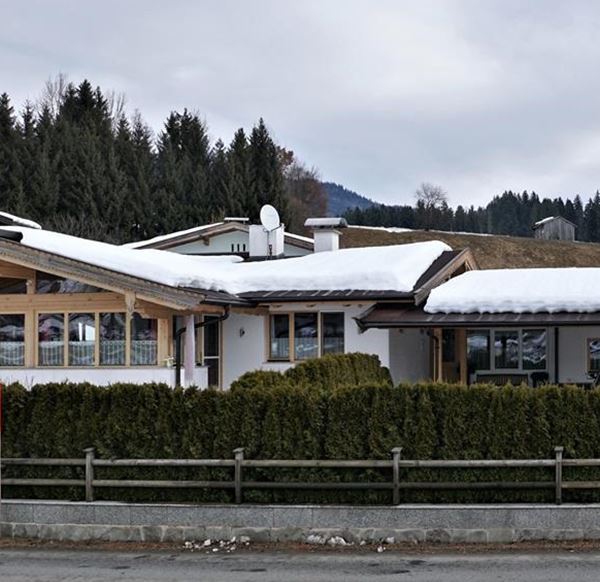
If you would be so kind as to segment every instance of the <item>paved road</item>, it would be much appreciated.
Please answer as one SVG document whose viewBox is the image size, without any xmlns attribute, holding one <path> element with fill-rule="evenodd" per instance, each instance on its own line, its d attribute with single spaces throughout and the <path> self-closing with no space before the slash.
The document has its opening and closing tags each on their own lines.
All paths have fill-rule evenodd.
<svg viewBox="0 0 600 582">
<path fill-rule="evenodd" d="M 547 582 L 583 582 L 600 580 L 600 553 L 493 554 L 417 556 L 391 552 L 382 554 L 370 553 L 311 554 L 307 553 L 244 553 L 207 555 L 202 553 L 134 553 L 98 551 L 77 551 L 34 549 L 0 550 L 0 581 L 5 582 L 30 582 L 130 580 L 143 581 L 278 582 L 361 582 L 367 579 L 379 582 L 395 581 L 426 582 L 495 582 L 508 581 Z"/>
</svg>

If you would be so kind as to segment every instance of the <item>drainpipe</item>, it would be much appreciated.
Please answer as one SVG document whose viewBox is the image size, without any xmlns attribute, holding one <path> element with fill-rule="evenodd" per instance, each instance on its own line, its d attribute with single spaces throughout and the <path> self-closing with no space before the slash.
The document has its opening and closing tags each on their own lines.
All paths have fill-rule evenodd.
<svg viewBox="0 0 600 582">
<path fill-rule="evenodd" d="M 184 326 L 175 332 L 175 367 L 176 369 L 175 382 L 176 387 L 181 386 L 181 337 L 186 331 L 187 327 Z M 223 315 L 216 318 L 212 318 L 209 320 L 200 322 L 194 325 L 195 330 L 211 325 L 220 323 L 228 318 L 230 314 L 230 308 L 227 306 Z"/>
<path fill-rule="evenodd" d="M 555 326 L 554 331 L 554 383 L 557 384 L 559 383 L 559 328 Z"/>
</svg>

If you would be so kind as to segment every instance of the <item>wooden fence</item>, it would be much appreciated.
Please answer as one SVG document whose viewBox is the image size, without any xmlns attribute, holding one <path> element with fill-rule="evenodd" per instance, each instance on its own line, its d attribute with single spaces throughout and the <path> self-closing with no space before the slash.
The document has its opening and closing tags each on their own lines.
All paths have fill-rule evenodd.
<svg viewBox="0 0 600 582">
<path fill-rule="evenodd" d="M 489 490 L 512 489 L 541 489 L 554 490 L 555 502 L 561 504 L 563 491 L 569 489 L 600 489 L 600 481 L 563 481 L 563 467 L 600 467 L 600 459 L 563 459 L 563 447 L 555 447 L 555 457 L 550 459 L 488 460 L 406 460 L 401 458 L 402 449 L 398 447 L 391 450 L 391 460 L 256 460 L 244 458 L 244 448 L 234 449 L 234 459 L 126 459 L 108 460 L 96 458 L 92 448 L 85 449 L 85 458 L 6 458 L 1 461 L 2 466 L 37 466 L 84 467 L 85 479 L 0 478 L 0 484 L 4 486 L 38 486 L 85 487 L 85 501 L 93 501 L 96 488 L 205 488 L 234 490 L 235 503 L 243 503 L 243 489 L 365 490 L 390 490 L 393 505 L 399 504 L 401 490 Z M 482 469 L 486 468 L 547 468 L 553 471 L 554 479 L 546 481 L 420 482 L 401 480 L 401 469 Z M 300 469 L 368 469 L 389 470 L 392 478 L 387 482 L 339 482 L 247 481 L 243 479 L 244 469 Z M 177 467 L 232 468 L 233 479 L 228 481 L 118 479 L 95 479 L 94 470 L 98 467 Z"/>
</svg>

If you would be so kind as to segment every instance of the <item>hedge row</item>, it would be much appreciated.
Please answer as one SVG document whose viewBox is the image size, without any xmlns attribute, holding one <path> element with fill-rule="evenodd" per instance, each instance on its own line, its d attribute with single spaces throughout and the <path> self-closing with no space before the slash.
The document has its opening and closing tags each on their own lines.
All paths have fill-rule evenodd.
<svg viewBox="0 0 600 582">
<path fill-rule="evenodd" d="M 94 446 L 101 458 L 231 458 L 234 447 L 245 447 L 247 458 L 389 459 L 391 447 L 403 446 L 403 458 L 423 459 L 552 458 L 554 445 L 564 445 L 566 457 L 600 458 L 600 390 L 548 386 L 543 388 L 479 386 L 471 387 L 438 384 L 389 386 L 381 384 L 340 387 L 327 391 L 317 390 L 305 385 L 238 389 L 230 392 L 171 389 L 164 385 L 138 385 L 120 384 L 105 388 L 82 384 L 42 384 L 28 391 L 17 385 L 5 388 L 3 455 L 7 457 L 81 457 L 83 447 Z M 389 503 L 389 493 L 337 492 L 259 491 L 249 492 L 245 499 L 252 501 Z M 470 480 L 552 480 L 552 470 L 483 469 L 478 471 L 403 471 L 403 479 Z M 551 501 L 553 492 L 459 492 L 435 493 L 418 491 L 405 493 L 404 501 Z M 229 493 L 212 491 L 99 490 L 104 499 L 230 501 Z M 372 471 L 338 473 L 325 470 L 255 471 L 246 478 L 314 480 L 390 480 L 389 473 Z M 82 490 L 19 489 L 6 487 L 8 496 L 55 496 L 79 498 Z M 229 470 L 180 470 L 181 478 L 231 478 Z M 600 479 L 598 470 L 565 468 L 565 478 Z M 173 478 L 174 470 L 138 469 L 136 478 Z M 49 474 L 47 468 L 5 468 L 4 476 Z M 600 500 L 597 494 L 569 491 L 566 500 Z M 104 469 L 99 477 L 124 476 L 123 470 Z M 52 475 L 73 476 L 75 469 L 54 469 Z"/>
<path fill-rule="evenodd" d="M 341 386 L 345 386 L 382 384 L 391 386 L 392 382 L 389 370 L 381 365 L 378 356 L 360 353 L 351 353 L 347 354 L 326 355 L 322 357 L 306 360 L 282 373 L 274 371 L 253 371 L 245 374 L 232 384 L 231 390 L 254 388 L 271 388 L 275 386 L 295 386 L 299 385 L 322 390 L 330 390 Z"/>
</svg>

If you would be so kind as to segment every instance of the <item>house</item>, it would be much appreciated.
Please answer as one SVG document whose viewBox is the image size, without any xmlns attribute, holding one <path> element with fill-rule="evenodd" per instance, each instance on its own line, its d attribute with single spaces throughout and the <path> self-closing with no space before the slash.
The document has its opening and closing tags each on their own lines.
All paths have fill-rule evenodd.
<svg viewBox="0 0 600 582">
<path fill-rule="evenodd" d="M 426 302 L 418 306 L 409 307 L 399 304 L 378 304 L 358 319 L 362 329 L 388 329 L 393 334 L 416 330 L 432 334 L 433 378 L 441 381 L 469 383 L 482 381 L 501 384 L 524 382 L 534 386 L 546 382 L 565 384 L 589 384 L 595 374 L 600 373 L 600 296 L 597 291 L 600 283 L 600 268 L 541 268 L 537 269 L 505 269 L 472 271 L 453 278 L 432 290 Z"/>
<path fill-rule="evenodd" d="M 535 222 L 533 226 L 534 233 L 534 237 L 538 239 L 551 240 L 556 240 L 575 241 L 575 231 L 576 225 L 570 221 L 560 216 L 551 216 Z"/>
<path fill-rule="evenodd" d="M 146 240 L 122 245 L 128 248 L 139 249 L 150 249 L 167 250 L 181 254 L 198 255 L 224 255 L 229 254 L 248 258 L 252 256 L 250 248 L 250 239 L 257 242 L 265 237 L 265 232 L 261 225 L 251 225 L 246 217 L 226 217 L 223 221 L 196 227 L 159 236 Z M 277 236 L 273 237 L 272 243 L 275 247 L 272 251 L 273 255 L 279 257 L 303 256 L 313 252 L 313 239 L 303 236 L 286 232 L 283 224 L 279 226 Z"/>
<path fill-rule="evenodd" d="M 210 228 L 209 246 L 222 234 L 246 232 L 249 258 L 268 259 L 244 261 L 237 253 L 186 254 L 152 248 L 131 248 L 78 238 L 10 221 L 0 228 L 0 381 L 19 381 L 27 385 L 52 381 L 88 381 L 99 384 L 121 381 L 228 387 L 241 374 L 254 369 L 284 370 L 302 360 L 328 353 L 361 352 L 377 354 L 398 381 L 409 377 L 404 367 L 414 359 L 428 362 L 430 338 L 424 333 L 397 335 L 377 329 L 364 332 L 355 319 L 377 304 L 391 302 L 409 307 L 421 305 L 436 285 L 477 266 L 469 250 L 455 250 L 438 241 L 392 246 L 335 250 L 343 223 L 313 224 L 320 242 L 313 247 L 319 252 L 288 258 L 273 258 L 286 255 L 285 238 L 251 237 L 252 225 L 224 231 Z M 272 248 L 284 250 L 275 255 Z"/>
</svg>

